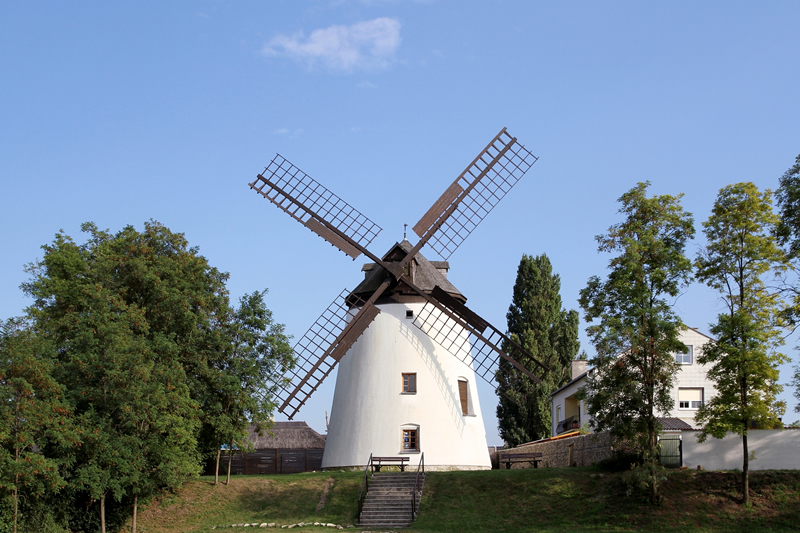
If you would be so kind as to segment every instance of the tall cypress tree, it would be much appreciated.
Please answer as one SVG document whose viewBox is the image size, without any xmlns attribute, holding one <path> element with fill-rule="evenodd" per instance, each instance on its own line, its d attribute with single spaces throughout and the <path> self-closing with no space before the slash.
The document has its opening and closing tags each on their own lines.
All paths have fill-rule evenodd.
<svg viewBox="0 0 800 533">
<path fill-rule="evenodd" d="M 518 373 L 503 359 L 497 373 L 499 402 L 497 416 L 501 437 L 511 446 L 551 436 L 551 410 L 549 395 L 570 380 L 571 361 L 579 351 L 578 331 L 579 317 L 576 311 L 563 309 L 560 293 L 560 276 L 553 273 L 550 261 L 546 254 L 535 257 L 523 255 L 518 268 L 512 301 L 507 314 L 508 334 L 536 359 L 549 367 L 550 371 L 543 376 L 541 385 Z M 528 368 L 536 366 L 534 362 L 526 359 L 519 362 Z"/>
</svg>

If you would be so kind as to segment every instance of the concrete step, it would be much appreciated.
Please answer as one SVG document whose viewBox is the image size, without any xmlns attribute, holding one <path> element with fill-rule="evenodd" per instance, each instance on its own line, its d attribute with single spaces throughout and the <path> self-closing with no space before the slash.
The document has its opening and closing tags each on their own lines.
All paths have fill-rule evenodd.
<svg viewBox="0 0 800 533">
<path fill-rule="evenodd" d="M 413 515 L 411 512 L 410 507 L 406 509 L 389 509 L 385 510 L 381 509 L 365 509 L 362 511 L 361 518 L 363 519 L 369 517 L 379 517 L 383 516 L 388 517 L 399 517 L 406 518 L 410 519 Z"/>
<path fill-rule="evenodd" d="M 362 513 L 409 513 L 411 512 L 411 506 L 409 501 L 409 504 L 401 506 L 387 506 L 375 505 L 367 506 L 365 505 L 362 509 Z"/>
<path fill-rule="evenodd" d="M 398 522 L 359 522 L 359 527 L 363 528 L 367 527 L 371 529 L 399 529 L 405 527 L 411 527 L 412 522 L 410 521 Z"/>
<path fill-rule="evenodd" d="M 411 509 L 412 497 L 416 488 L 417 507 L 421 496 L 421 491 L 424 481 L 424 475 L 419 475 L 419 485 L 416 472 L 385 472 L 383 473 L 374 473 L 370 479 L 368 492 L 365 498 L 359 522 L 360 527 L 381 528 L 401 528 L 408 527 L 412 524 L 414 516 Z"/>
<path fill-rule="evenodd" d="M 383 503 L 390 504 L 406 502 L 411 503 L 412 499 L 411 495 L 406 495 L 408 496 L 402 498 L 392 497 L 376 497 L 376 496 L 365 498 L 365 504 L 368 502 Z M 418 494 L 416 499 L 418 502 L 421 496 Z"/>
</svg>

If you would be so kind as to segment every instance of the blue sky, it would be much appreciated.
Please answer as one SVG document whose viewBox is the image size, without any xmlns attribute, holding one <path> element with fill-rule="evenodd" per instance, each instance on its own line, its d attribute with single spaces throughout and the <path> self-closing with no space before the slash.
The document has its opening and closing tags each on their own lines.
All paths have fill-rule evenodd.
<svg viewBox="0 0 800 533">
<path fill-rule="evenodd" d="M 685 194 L 682 205 L 695 216 L 699 236 L 688 248 L 692 257 L 703 243 L 700 229 L 721 186 L 745 180 L 772 189 L 800 151 L 800 52 L 796 38 L 800 2 L 581 2 L 398 0 L 207 2 L 5 2 L 0 19 L 0 158 L 2 162 L 0 296 L 0 317 L 18 316 L 29 302 L 17 288 L 27 277 L 23 269 L 60 228 L 81 241 L 79 225 L 86 220 L 113 231 L 154 218 L 186 236 L 214 266 L 229 272 L 231 296 L 269 287 L 268 306 L 297 339 L 341 290 L 359 283 L 361 260 L 354 262 L 256 196 L 247 186 L 277 151 L 384 228 L 371 247 L 379 255 L 403 236 L 403 223 L 411 227 L 502 126 L 541 159 L 451 258 L 450 278 L 475 310 L 503 330 L 518 262 L 522 254 L 547 254 L 561 277 L 564 305 L 577 310 L 578 292 L 592 275 L 604 276 L 609 257 L 597 253 L 594 237 L 619 220 L 617 198 L 639 181 L 652 181 L 651 194 Z M 705 331 L 721 309 L 716 294 L 696 283 L 674 303 L 687 324 Z M 321 432 L 332 399 L 333 378 L 298 415 Z M 496 399 L 489 385 L 480 390 L 489 444 L 500 444 L 494 417 Z M 786 389 L 787 420 L 795 420 L 793 390 Z M 788 339 L 786 352 L 795 357 L 796 336 Z M 789 379 L 789 365 L 782 368 L 782 381 Z M 583 349 L 593 351 L 582 333 Z"/>
</svg>

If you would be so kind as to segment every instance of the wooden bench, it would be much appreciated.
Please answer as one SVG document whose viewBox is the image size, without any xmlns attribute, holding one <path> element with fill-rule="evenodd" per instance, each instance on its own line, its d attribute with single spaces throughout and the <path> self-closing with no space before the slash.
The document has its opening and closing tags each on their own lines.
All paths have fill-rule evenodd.
<svg viewBox="0 0 800 533">
<path fill-rule="evenodd" d="M 382 466 L 399 466 L 401 472 L 404 472 L 405 466 L 409 461 L 409 457 L 372 457 L 372 464 L 374 471 L 379 472 Z"/>
<path fill-rule="evenodd" d="M 536 452 L 532 453 L 503 453 L 499 454 L 499 463 L 506 463 L 506 469 L 511 469 L 511 463 L 521 463 L 525 462 L 533 464 L 533 468 L 538 468 L 538 464 L 543 461 L 543 454 L 540 452 Z"/>
</svg>

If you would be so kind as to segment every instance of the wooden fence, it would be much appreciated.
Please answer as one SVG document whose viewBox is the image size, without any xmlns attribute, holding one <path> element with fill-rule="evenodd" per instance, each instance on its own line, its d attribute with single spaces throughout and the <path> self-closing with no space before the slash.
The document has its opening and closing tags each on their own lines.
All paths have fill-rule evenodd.
<svg viewBox="0 0 800 533">
<path fill-rule="evenodd" d="M 258 474 L 273 474 L 296 473 L 321 470 L 323 449 L 259 449 L 249 453 L 236 452 L 231 459 L 231 473 L 239 475 Z M 219 475 L 225 475 L 228 467 L 228 452 L 223 451 L 219 467 Z M 207 464 L 204 474 L 213 475 L 214 461 Z"/>
</svg>

